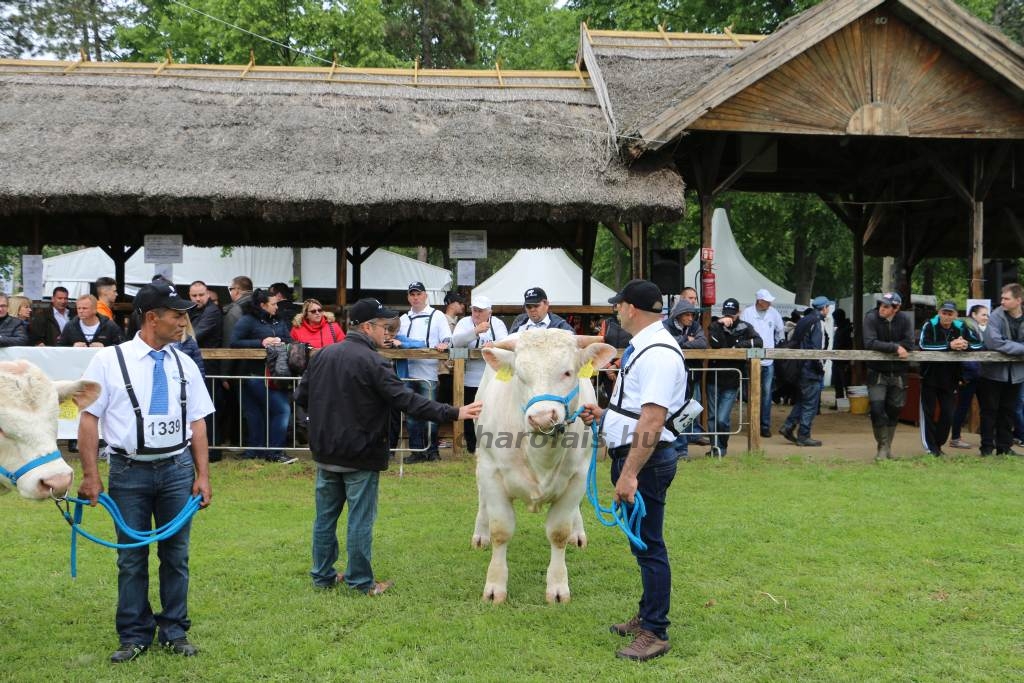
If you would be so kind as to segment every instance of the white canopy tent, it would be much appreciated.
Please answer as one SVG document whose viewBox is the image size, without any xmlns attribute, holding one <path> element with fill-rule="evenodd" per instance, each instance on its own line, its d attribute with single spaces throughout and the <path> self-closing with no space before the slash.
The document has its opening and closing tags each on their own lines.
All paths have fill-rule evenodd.
<svg viewBox="0 0 1024 683">
<path fill-rule="evenodd" d="M 765 288 L 776 298 L 773 304 L 783 316 L 795 309 L 795 293 L 786 290 L 766 277 L 747 261 L 741 252 L 733 234 L 726 210 L 721 207 L 714 211 L 712 223 L 712 247 L 714 251 L 714 270 L 716 277 L 716 302 L 714 313 L 720 312 L 722 302 L 731 296 L 739 301 L 742 308 L 754 303 L 754 294 L 758 289 Z M 685 281 L 687 285 L 694 286 L 695 279 L 700 269 L 699 253 L 685 267 Z"/>
<path fill-rule="evenodd" d="M 473 289 L 473 293 L 485 295 L 496 305 L 522 305 L 525 290 L 531 287 L 539 287 L 546 291 L 550 305 L 582 305 L 582 270 L 562 249 L 550 248 L 535 249 L 521 249 L 500 269 Z M 591 277 L 591 303 L 595 305 L 605 304 L 616 293 L 597 280 Z"/>
<path fill-rule="evenodd" d="M 292 250 L 288 248 L 256 247 L 236 247 L 223 256 L 221 249 L 185 246 L 183 253 L 183 263 L 173 265 L 173 281 L 179 285 L 201 280 L 212 286 L 227 286 L 232 278 L 239 275 L 249 276 L 256 287 L 265 287 L 276 282 L 290 282 L 293 276 Z M 450 271 L 378 248 L 366 259 L 361 270 L 361 287 L 367 290 L 406 290 L 409 283 L 419 281 L 425 285 L 432 303 L 441 303 L 453 279 Z M 88 292 L 90 284 L 101 276 L 114 276 L 114 263 L 100 248 L 94 247 L 43 259 L 44 294 L 49 295 L 58 284 L 67 288 L 72 299 Z M 336 250 L 327 248 L 302 248 L 302 285 L 306 288 L 335 289 Z M 122 286 L 140 285 L 150 282 L 156 270 L 155 264 L 145 264 L 143 250 L 139 249 L 126 263 L 126 282 Z M 346 287 L 352 287 L 352 264 L 348 263 Z"/>
</svg>

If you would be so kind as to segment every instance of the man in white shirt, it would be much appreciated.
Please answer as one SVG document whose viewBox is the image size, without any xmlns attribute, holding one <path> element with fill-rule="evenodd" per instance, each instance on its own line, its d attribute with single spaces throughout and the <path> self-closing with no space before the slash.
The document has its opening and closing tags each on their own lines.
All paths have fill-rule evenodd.
<svg viewBox="0 0 1024 683">
<path fill-rule="evenodd" d="M 761 288 L 755 294 L 755 303 L 742 311 L 740 319 L 752 325 L 761 338 L 765 349 L 774 348 L 785 339 L 785 326 L 780 313 L 771 305 L 775 298 L 767 289 Z M 765 358 L 761 360 L 761 398 L 760 433 L 762 437 L 771 437 L 771 414 L 774 371 L 773 360 Z"/>
<path fill-rule="evenodd" d="M 396 347 L 405 346 L 412 348 L 431 348 L 445 352 L 450 344 L 451 331 L 445 314 L 427 305 L 427 296 L 423 282 L 412 282 L 408 287 L 407 297 L 411 309 L 400 317 L 398 338 L 391 343 Z M 412 463 L 439 460 L 438 424 L 409 416 L 406 421 L 409 438 L 409 448 L 415 451 L 403 462 Z M 433 401 L 437 401 L 438 373 L 437 360 L 409 360 L 408 365 L 408 379 L 412 380 L 411 385 L 416 393 Z"/>
<path fill-rule="evenodd" d="M 101 383 L 101 396 L 81 414 L 78 438 L 84 477 L 78 493 L 94 505 L 103 489 L 97 466 L 100 420 L 110 462 L 108 493 L 121 510 L 126 526 L 142 532 L 168 524 L 185 506 L 191 496 L 200 495 L 202 508 L 208 505 L 212 496 L 208 471 L 208 449 L 205 416 L 213 412 L 213 405 L 198 367 L 190 357 L 172 348 L 181 339 L 192 303 L 176 295 L 173 286 L 152 284 L 141 287 L 133 302 L 140 319 L 140 332 L 131 340 L 98 352 L 82 377 Z M 149 600 L 149 546 L 118 549 L 118 594 L 116 624 L 121 646 L 110 656 L 113 664 L 132 661 L 152 646 L 153 636 L 172 653 L 190 657 L 199 652 L 186 638 L 191 624 L 187 609 L 190 522 L 174 535 L 158 544 L 161 611 L 155 614 Z M 118 530 L 119 543 L 131 543 L 134 539 Z"/>
<path fill-rule="evenodd" d="M 484 295 L 472 295 L 471 315 L 462 319 L 455 325 L 451 344 L 456 347 L 466 347 L 472 349 L 479 349 L 489 342 L 497 341 L 508 336 L 507 328 L 501 319 L 492 315 L 492 304 L 489 298 Z M 466 362 L 464 377 L 464 404 L 474 403 L 486 363 L 481 359 L 471 359 Z M 475 422 L 467 419 L 464 423 L 464 436 L 467 449 L 471 455 L 475 453 L 476 445 Z"/>
</svg>

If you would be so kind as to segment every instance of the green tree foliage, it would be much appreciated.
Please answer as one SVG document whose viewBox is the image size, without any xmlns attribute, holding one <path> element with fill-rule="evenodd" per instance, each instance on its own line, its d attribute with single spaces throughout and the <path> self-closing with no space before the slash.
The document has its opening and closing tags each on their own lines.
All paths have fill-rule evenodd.
<svg viewBox="0 0 1024 683">
<path fill-rule="evenodd" d="M 17 2 L 10 2 L 0 6 L 0 57 L 18 57 L 28 52 L 31 46 L 31 37 L 26 34 L 27 28 L 27 21 L 26 10 L 28 3 L 22 0 Z"/>
<path fill-rule="evenodd" d="M 567 6 L 577 10 L 579 14 L 592 28 L 630 30 L 653 30 L 660 24 L 670 31 L 721 32 L 724 27 L 731 26 L 733 31 L 739 33 L 770 33 L 784 20 L 817 3 L 816 0 L 760 0 L 756 2 L 741 0 L 625 0 L 570 0 Z"/>
<path fill-rule="evenodd" d="M 117 57 L 114 41 L 115 27 L 128 20 L 132 12 L 134 3 L 130 0 L 23 0 L 15 3 L 8 17 L 13 17 L 20 39 L 16 44 L 31 56 L 54 55 L 64 58 L 78 58 L 80 52 L 96 62 Z"/>
<path fill-rule="evenodd" d="M 405 62 L 412 62 L 419 57 L 422 68 L 449 68 L 471 66 L 479 62 L 479 53 L 476 32 L 477 10 L 485 7 L 488 0 L 383 0 L 383 7 L 387 18 L 386 31 L 387 45 L 389 52 Z"/>
<path fill-rule="evenodd" d="M 341 64 L 352 66 L 393 66 L 398 63 L 384 48 L 384 16 L 377 0 L 353 0 L 346 2 L 331 0 L 191 0 L 188 5 L 210 16 L 205 16 L 168 0 L 150 0 L 143 4 L 130 26 L 119 29 L 117 37 L 131 59 L 149 60 L 162 59 L 168 49 L 175 59 L 193 63 L 248 63 L 252 51 L 258 64 L 281 65 L 320 65 L 331 62 L 336 53 Z M 240 28 L 233 28 L 209 17 L 215 17 Z"/>
<path fill-rule="evenodd" d="M 478 10 L 477 17 L 480 65 L 491 68 L 500 58 L 503 69 L 546 69 L 559 70 L 572 68 L 575 60 L 579 29 L 579 19 L 574 11 L 556 6 L 552 0 L 494 0 Z"/>
</svg>

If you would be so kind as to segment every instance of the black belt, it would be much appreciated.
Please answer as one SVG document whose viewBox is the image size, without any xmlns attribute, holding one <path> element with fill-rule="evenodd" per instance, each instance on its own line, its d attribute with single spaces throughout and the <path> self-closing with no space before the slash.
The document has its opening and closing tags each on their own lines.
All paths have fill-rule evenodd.
<svg viewBox="0 0 1024 683">
<path fill-rule="evenodd" d="M 632 443 L 608 449 L 608 454 L 612 459 L 616 459 L 626 457 L 632 447 Z M 670 447 L 674 447 L 674 442 L 666 441 L 659 441 L 656 445 L 653 451 L 661 450 Z"/>
<path fill-rule="evenodd" d="M 160 466 L 174 461 L 175 457 L 178 453 L 161 458 L 152 460 L 140 460 L 128 455 L 127 452 L 122 449 L 114 447 L 109 447 L 111 456 L 117 456 L 122 458 L 127 461 L 130 465 L 145 465 Z"/>
</svg>

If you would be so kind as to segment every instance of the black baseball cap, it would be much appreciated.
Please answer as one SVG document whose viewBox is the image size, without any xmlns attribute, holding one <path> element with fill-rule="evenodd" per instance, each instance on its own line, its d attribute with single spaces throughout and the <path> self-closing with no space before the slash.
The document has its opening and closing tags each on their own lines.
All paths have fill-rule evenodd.
<svg viewBox="0 0 1024 683">
<path fill-rule="evenodd" d="M 641 279 L 635 279 L 628 282 L 619 293 L 608 299 L 609 303 L 616 304 L 623 302 L 629 303 L 642 310 L 660 314 L 663 307 L 661 291 L 653 282 Z"/>
<path fill-rule="evenodd" d="M 533 287 L 526 290 L 524 294 L 524 304 L 537 304 L 547 299 L 547 294 L 541 287 Z"/>
<path fill-rule="evenodd" d="M 958 310 L 954 301 L 950 300 L 947 300 L 940 306 L 939 311 L 946 311 L 957 312 Z"/>
<path fill-rule="evenodd" d="M 447 293 L 444 298 L 444 304 L 447 305 L 454 302 L 465 303 L 465 297 L 461 295 L 458 291 L 453 290 Z"/>
<path fill-rule="evenodd" d="M 387 308 L 375 298 L 366 298 L 358 301 L 350 308 L 349 314 L 350 324 L 355 325 L 377 319 L 393 319 L 399 317 L 401 313 Z"/>
<path fill-rule="evenodd" d="M 408 285 L 408 292 L 418 291 L 425 292 L 426 289 L 423 283 L 418 281 L 414 281 Z"/>
<path fill-rule="evenodd" d="M 159 309 L 170 309 L 178 311 L 188 311 L 196 306 L 191 300 L 179 296 L 173 286 L 168 281 L 161 279 L 140 288 L 134 298 L 133 303 L 135 309 L 141 313 Z"/>
<path fill-rule="evenodd" d="M 722 305 L 722 311 L 723 315 L 729 315 L 738 314 L 740 310 L 740 306 L 738 300 L 734 298 L 727 298 Z"/>
</svg>

